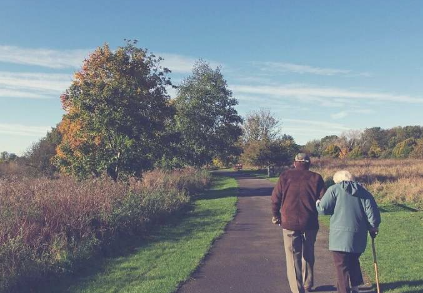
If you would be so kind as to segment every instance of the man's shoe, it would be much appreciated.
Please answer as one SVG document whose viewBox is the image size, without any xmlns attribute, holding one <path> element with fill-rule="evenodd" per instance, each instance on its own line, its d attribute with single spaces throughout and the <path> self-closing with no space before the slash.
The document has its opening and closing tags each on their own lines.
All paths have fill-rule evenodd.
<svg viewBox="0 0 423 293">
<path fill-rule="evenodd" d="M 308 292 L 314 292 L 313 288 L 311 287 L 305 287 L 305 290 Z"/>
</svg>

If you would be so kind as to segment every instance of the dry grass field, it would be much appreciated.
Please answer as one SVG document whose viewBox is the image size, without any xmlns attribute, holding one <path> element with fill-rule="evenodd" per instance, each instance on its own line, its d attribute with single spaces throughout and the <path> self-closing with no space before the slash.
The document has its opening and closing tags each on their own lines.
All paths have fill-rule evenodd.
<svg viewBox="0 0 423 293">
<path fill-rule="evenodd" d="M 312 170 L 321 174 L 328 186 L 333 184 L 332 179 L 333 174 L 339 170 L 348 170 L 355 176 L 357 181 L 364 185 L 375 197 L 378 203 L 390 203 L 403 204 L 423 210 L 423 160 L 409 159 L 388 159 L 384 160 L 380 159 L 370 160 L 372 159 L 352 160 L 338 160 L 322 158 L 324 159 L 316 159 L 312 160 L 313 165 Z"/>
</svg>

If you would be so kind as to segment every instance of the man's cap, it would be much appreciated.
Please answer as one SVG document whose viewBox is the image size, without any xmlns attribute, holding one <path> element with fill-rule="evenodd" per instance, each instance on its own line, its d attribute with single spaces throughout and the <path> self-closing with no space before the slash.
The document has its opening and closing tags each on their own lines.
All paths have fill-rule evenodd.
<svg viewBox="0 0 423 293">
<path fill-rule="evenodd" d="M 298 162 L 305 162 L 309 163 L 310 161 L 310 157 L 305 153 L 298 153 L 295 157 L 295 161 Z"/>
</svg>

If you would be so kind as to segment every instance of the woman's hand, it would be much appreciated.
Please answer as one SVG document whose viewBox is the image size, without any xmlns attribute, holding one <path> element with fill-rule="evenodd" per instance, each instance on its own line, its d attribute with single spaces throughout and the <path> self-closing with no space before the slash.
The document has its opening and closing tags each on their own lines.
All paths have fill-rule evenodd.
<svg viewBox="0 0 423 293">
<path fill-rule="evenodd" d="M 376 227 L 372 227 L 369 229 L 369 233 L 372 238 L 375 238 L 378 234 L 379 233 L 379 229 Z"/>
</svg>

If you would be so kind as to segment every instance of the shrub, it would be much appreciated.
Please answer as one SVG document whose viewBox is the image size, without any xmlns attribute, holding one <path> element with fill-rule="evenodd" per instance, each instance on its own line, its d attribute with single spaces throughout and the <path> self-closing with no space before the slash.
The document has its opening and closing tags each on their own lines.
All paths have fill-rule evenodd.
<svg viewBox="0 0 423 293">
<path fill-rule="evenodd" d="M 416 140 L 412 138 L 409 138 L 397 144 L 392 151 L 392 153 L 393 157 L 398 158 L 408 158 L 413 149 L 416 144 Z"/>
<path fill-rule="evenodd" d="M 110 245 L 118 236 L 144 235 L 152 223 L 160 221 L 188 204 L 192 195 L 206 187 L 211 179 L 207 172 L 193 169 L 185 169 L 172 172 L 154 171 L 145 174 L 143 180 L 132 179 L 125 183 L 119 183 L 107 178 L 81 181 L 68 177 L 52 180 L 44 178 L 32 179 L 0 179 L 0 291 L 19 291 L 47 275 L 72 271 L 75 263 L 86 259 Z"/>
<path fill-rule="evenodd" d="M 330 144 L 325 150 L 324 149 L 323 156 L 335 158 L 339 157 L 341 150 L 338 146 L 334 144 Z"/>
<path fill-rule="evenodd" d="M 362 150 L 360 146 L 357 146 L 355 147 L 351 150 L 352 151 L 348 153 L 348 158 L 355 159 L 363 158 L 363 154 Z"/>
</svg>

